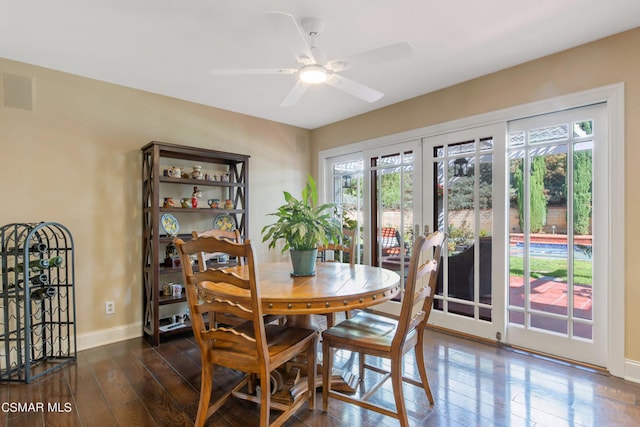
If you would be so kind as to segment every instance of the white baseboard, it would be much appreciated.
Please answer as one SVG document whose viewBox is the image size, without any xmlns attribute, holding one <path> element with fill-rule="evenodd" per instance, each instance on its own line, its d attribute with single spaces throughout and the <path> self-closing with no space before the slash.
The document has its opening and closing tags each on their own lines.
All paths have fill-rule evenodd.
<svg viewBox="0 0 640 427">
<path fill-rule="evenodd" d="M 631 360 L 626 358 L 625 363 L 625 375 L 624 379 L 636 383 L 640 383 L 640 361 Z"/>
<path fill-rule="evenodd" d="M 88 333 L 78 334 L 76 338 L 77 342 L 77 350 L 80 351 L 108 344 L 142 336 L 142 322 L 137 322 L 132 324 L 94 331 Z"/>
</svg>

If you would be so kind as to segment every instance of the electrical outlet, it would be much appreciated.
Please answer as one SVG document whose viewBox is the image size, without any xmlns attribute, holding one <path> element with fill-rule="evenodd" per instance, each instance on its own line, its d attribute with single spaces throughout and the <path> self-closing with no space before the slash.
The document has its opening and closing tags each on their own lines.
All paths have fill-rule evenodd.
<svg viewBox="0 0 640 427">
<path fill-rule="evenodd" d="M 106 301 L 105 304 L 105 312 L 107 315 L 116 313 L 115 312 L 115 302 L 113 301 Z"/>
</svg>

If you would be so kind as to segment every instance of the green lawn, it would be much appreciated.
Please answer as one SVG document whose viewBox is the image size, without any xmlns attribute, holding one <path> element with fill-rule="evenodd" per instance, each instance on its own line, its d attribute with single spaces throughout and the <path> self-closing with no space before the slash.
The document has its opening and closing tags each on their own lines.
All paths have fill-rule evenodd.
<svg viewBox="0 0 640 427">
<path fill-rule="evenodd" d="M 539 278 L 543 276 L 547 276 L 560 278 L 565 281 L 567 280 L 567 259 L 559 259 L 537 258 L 535 257 L 530 259 L 531 278 Z M 584 285 L 592 285 L 592 262 L 585 260 L 574 260 L 574 283 Z M 524 275 L 523 270 L 523 261 L 522 257 L 510 257 L 510 276 L 522 277 Z"/>
</svg>

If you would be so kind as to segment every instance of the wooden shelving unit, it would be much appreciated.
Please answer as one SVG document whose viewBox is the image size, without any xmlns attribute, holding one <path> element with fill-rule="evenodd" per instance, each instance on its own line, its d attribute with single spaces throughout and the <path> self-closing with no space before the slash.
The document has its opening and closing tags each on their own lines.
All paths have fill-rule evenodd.
<svg viewBox="0 0 640 427">
<path fill-rule="evenodd" d="M 162 317 L 162 307 L 186 302 L 184 294 L 179 297 L 161 295 L 163 281 L 165 277 L 178 277 L 182 269 L 164 266 L 165 248 L 172 240 L 163 230 L 160 223 L 163 213 L 171 213 L 179 220 L 181 234 L 177 235 L 184 240 L 190 239 L 192 230 L 203 231 L 202 222 L 204 217 L 209 228 L 213 227 L 213 219 L 220 215 L 231 215 L 242 237 L 248 234 L 248 164 L 249 156 L 244 155 L 153 141 L 143 147 L 142 174 L 143 248 L 142 270 L 143 278 L 143 329 L 145 337 L 153 346 L 158 345 L 163 337 L 191 330 L 190 322 L 186 321 L 184 325 L 168 331 L 161 331 L 159 327 L 171 322 Z M 182 169 L 183 174 L 191 174 L 190 166 L 195 165 L 202 166 L 202 170 L 211 176 L 224 173 L 228 181 L 222 181 L 219 176 L 217 180 L 195 179 L 184 176 L 180 178 L 165 176 L 165 171 L 176 165 Z M 195 185 L 205 194 L 197 208 L 180 208 L 179 196 L 189 194 Z M 228 199 L 233 202 L 233 209 L 211 208 L 206 203 L 207 197 L 212 194 L 222 202 Z M 163 199 L 172 192 L 176 193 L 176 207 L 163 207 Z"/>
</svg>

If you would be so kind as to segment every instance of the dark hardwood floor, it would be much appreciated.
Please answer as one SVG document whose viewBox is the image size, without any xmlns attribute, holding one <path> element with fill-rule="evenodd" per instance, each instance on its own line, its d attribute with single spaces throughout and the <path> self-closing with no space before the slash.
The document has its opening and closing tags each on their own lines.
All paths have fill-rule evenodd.
<svg viewBox="0 0 640 427">
<path fill-rule="evenodd" d="M 640 426 L 640 386 L 599 372 L 429 330 L 427 353 L 430 361 L 427 368 L 436 403 L 430 408 L 423 391 L 407 384 L 404 389 L 411 424 L 419 426 Z M 151 347 L 140 338 L 79 352 L 77 361 L 30 384 L 0 383 L 0 395 L 2 423 L 8 426 L 187 426 L 193 424 L 198 399 L 200 378 L 200 360 L 198 351 L 192 337 L 184 336 L 162 343 L 158 348 Z M 377 426 L 398 426 L 397 420 L 331 400 L 329 411 L 301 409 L 286 426 Z M 258 410 L 254 404 L 233 400 L 209 420 L 210 426 L 257 426 Z M 227 370 L 218 370 L 214 381 L 218 387 L 236 379 L 238 374 Z M 26 412 L 10 412 L 16 403 L 42 403 L 45 409 Z M 378 392 L 378 401 L 393 402 L 390 382 Z M 412 352 L 405 359 L 405 372 L 417 374 Z M 337 366 L 348 365 L 356 359 L 339 352 Z M 60 412 L 47 411 L 48 403 L 59 403 Z M 321 394 L 318 388 L 317 408 L 321 408 Z"/>
</svg>

